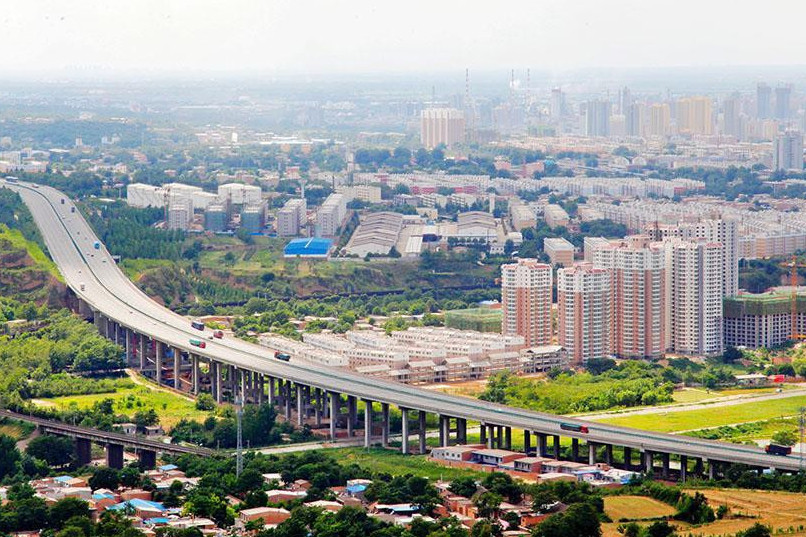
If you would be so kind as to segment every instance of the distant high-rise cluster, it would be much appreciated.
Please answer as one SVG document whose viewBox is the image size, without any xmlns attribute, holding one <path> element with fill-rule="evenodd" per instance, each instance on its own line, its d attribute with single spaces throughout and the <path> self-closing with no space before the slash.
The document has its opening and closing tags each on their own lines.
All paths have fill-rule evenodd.
<svg viewBox="0 0 806 537">
<path fill-rule="evenodd" d="M 585 262 L 579 262 L 557 269 L 557 325 L 556 342 L 563 347 L 571 363 L 578 364 L 610 356 L 629 359 L 657 359 L 669 352 L 686 355 L 709 356 L 721 353 L 724 347 L 722 301 L 738 293 L 738 260 L 736 256 L 736 223 L 719 220 L 711 220 L 672 228 L 655 227 L 654 233 L 629 236 L 620 240 L 589 238 L 585 240 Z M 543 345 L 551 341 L 551 266 L 529 259 L 522 259 L 517 264 L 502 265 L 503 332 L 507 335 L 519 334 L 525 338 L 527 345 Z"/>
<path fill-rule="evenodd" d="M 440 145 L 444 145 L 450 147 L 465 140 L 466 129 L 465 128 L 465 116 L 462 110 L 447 108 L 432 108 L 421 111 L 421 142 L 427 149 L 432 149 Z"/>
<path fill-rule="evenodd" d="M 788 131 L 777 136 L 774 142 L 773 151 L 773 169 L 778 170 L 788 171 L 786 170 L 802 171 L 804 166 L 804 145 L 802 133 L 795 131 Z"/>
</svg>

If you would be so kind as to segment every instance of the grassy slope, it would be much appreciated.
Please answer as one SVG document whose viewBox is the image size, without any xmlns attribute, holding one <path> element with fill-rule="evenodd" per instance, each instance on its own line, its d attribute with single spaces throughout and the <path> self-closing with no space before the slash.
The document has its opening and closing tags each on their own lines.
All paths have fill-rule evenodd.
<svg viewBox="0 0 806 537">
<path fill-rule="evenodd" d="M 326 450 L 335 456 L 343 464 L 356 463 L 377 472 L 384 472 L 394 475 L 410 473 L 434 479 L 452 480 L 458 477 L 468 476 L 480 478 L 487 474 L 466 469 L 450 468 L 427 460 L 426 456 L 414 455 L 403 455 L 398 452 L 377 448 L 366 449 L 362 448 L 337 448 Z"/>
</svg>

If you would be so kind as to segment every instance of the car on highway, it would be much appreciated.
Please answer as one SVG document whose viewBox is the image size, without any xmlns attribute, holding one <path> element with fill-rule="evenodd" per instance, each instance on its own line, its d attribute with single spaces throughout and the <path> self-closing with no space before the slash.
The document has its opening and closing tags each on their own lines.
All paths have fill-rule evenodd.
<svg viewBox="0 0 806 537">
<path fill-rule="evenodd" d="M 277 351 L 274 353 L 274 357 L 279 360 L 287 362 L 290 361 L 291 357 L 289 354 L 280 352 L 281 351 Z"/>
<path fill-rule="evenodd" d="M 201 348 L 206 348 L 206 342 L 203 341 L 198 339 L 190 339 L 189 342 L 192 346 L 195 346 Z"/>
<path fill-rule="evenodd" d="M 197 330 L 204 331 L 205 327 L 205 326 L 202 322 L 193 320 L 191 323 L 191 327 Z"/>
</svg>

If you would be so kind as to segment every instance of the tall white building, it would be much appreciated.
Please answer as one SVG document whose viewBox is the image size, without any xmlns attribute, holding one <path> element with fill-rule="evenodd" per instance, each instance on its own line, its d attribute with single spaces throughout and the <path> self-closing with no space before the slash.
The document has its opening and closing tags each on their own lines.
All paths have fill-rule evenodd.
<svg viewBox="0 0 806 537">
<path fill-rule="evenodd" d="M 346 199 L 342 194 L 334 193 L 328 196 L 317 212 L 317 227 L 320 234 L 325 237 L 331 237 L 336 235 L 346 216 Z"/>
<path fill-rule="evenodd" d="M 803 170 L 804 164 L 804 145 L 802 133 L 795 131 L 788 131 L 779 135 L 775 138 L 773 150 L 773 166 L 775 170 L 795 170 L 799 172 Z"/>
<path fill-rule="evenodd" d="M 218 186 L 218 196 L 221 201 L 225 203 L 229 203 L 235 205 L 255 205 L 260 203 L 262 198 L 262 192 L 259 186 L 236 183 L 229 183 Z"/>
<path fill-rule="evenodd" d="M 691 355 L 713 355 L 721 353 L 723 349 L 723 248 L 721 244 L 703 239 L 691 241 L 675 239 L 665 241 L 667 273 L 667 298 L 666 302 L 669 331 L 668 346 L 672 352 Z"/>
<path fill-rule="evenodd" d="M 302 199 L 294 199 L 288 200 L 282 208 L 278 210 L 276 222 L 277 232 L 279 236 L 293 236 L 297 235 L 304 229 L 307 217 L 307 205 L 306 201 L 303 197 Z"/>
<path fill-rule="evenodd" d="M 563 346 L 571 364 L 582 365 L 590 360 L 606 358 L 612 353 L 610 343 L 612 319 L 612 288 L 609 270 L 595 267 L 591 263 L 578 263 L 571 267 L 557 269 L 558 323 L 558 344 Z"/>
<path fill-rule="evenodd" d="M 611 104 L 608 100 L 592 100 L 587 102 L 585 117 L 585 135 L 591 137 L 606 136 L 610 136 L 610 126 Z"/>
<path fill-rule="evenodd" d="M 519 259 L 517 263 L 502 265 L 502 334 L 506 336 L 519 335 L 524 337 L 526 345 L 531 347 L 551 344 L 552 269 L 550 266 L 539 262 L 535 259 Z"/>
</svg>

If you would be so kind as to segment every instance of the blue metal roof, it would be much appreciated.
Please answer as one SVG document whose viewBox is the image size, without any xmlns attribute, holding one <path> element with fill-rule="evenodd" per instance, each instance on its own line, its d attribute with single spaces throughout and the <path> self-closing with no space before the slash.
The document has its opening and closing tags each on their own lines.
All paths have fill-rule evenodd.
<svg viewBox="0 0 806 537">
<path fill-rule="evenodd" d="M 284 250 L 284 256 L 288 257 L 303 256 L 311 256 L 326 257 L 333 243 L 332 239 L 318 238 L 306 238 L 304 239 L 295 239 L 290 241 Z"/>
</svg>

